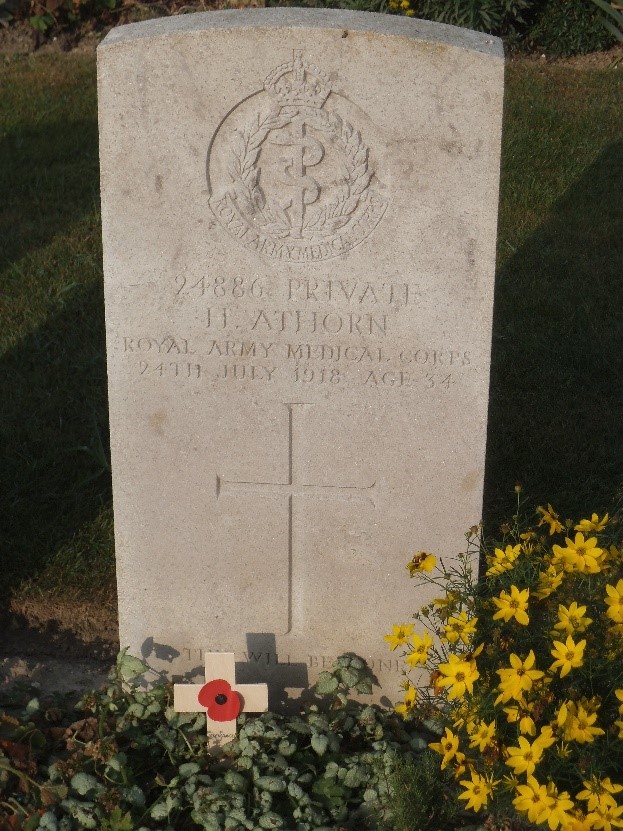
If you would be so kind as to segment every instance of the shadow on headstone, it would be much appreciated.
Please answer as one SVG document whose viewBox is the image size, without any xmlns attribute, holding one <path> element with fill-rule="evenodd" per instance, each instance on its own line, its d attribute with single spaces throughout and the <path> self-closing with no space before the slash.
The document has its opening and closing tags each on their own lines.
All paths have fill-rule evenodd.
<svg viewBox="0 0 623 831">
<path fill-rule="evenodd" d="M 519 481 L 531 506 L 551 502 L 564 517 L 609 506 L 623 479 L 621 464 L 623 456 L 623 396 L 621 382 L 623 375 L 623 200 L 623 141 L 610 145 L 552 208 L 549 217 L 500 268 L 496 282 L 484 510 L 484 518 L 493 533 L 501 520 L 508 519 L 515 510 L 513 488 Z"/>
<path fill-rule="evenodd" d="M 271 633 L 248 633 L 246 637 L 247 641 L 246 661 L 236 663 L 236 678 L 238 683 L 267 683 L 269 692 L 269 710 L 279 712 L 291 711 L 300 705 L 300 700 L 291 698 L 286 689 L 306 690 L 309 684 L 307 663 L 290 663 L 289 655 L 277 652 L 275 635 Z"/>
</svg>

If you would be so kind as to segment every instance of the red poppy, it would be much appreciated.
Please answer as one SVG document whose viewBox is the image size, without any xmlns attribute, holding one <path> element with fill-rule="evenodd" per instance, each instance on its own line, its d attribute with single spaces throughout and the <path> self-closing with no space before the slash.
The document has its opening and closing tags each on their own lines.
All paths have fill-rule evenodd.
<svg viewBox="0 0 623 831">
<path fill-rule="evenodd" d="M 215 679 L 205 684 L 198 693 L 198 700 L 201 705 L 207 709 L 207 714 L 210 719 L 220 722 L 235 720 L 239 714 L 241 709 L 241 699 L 238 693 L 232 689 L 230 684 L 225 679 Z"/>
</svg>

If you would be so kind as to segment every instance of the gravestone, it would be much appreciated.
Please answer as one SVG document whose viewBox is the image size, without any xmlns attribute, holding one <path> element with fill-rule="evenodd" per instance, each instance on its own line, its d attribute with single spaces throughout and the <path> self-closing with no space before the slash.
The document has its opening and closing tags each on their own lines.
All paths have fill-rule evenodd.
<svg viewBox="0 0 623 831">
<path fill-rule="evenodd" d="M 429 596 L 414 591 L 404 565 L 419 548 L 451 558 L 463 548 L 465 531 L 480 519 L 486 432 L 504 60 L 500 41 L 478 33 L 394 16 L 323 10 L 270 9 L 196 14 L 119 27 L 98 48 L 101 175 L 110 413 L 121 644 L 173 677 L 203 678 L 203 650 L 234 652 L 239 682 L 268 682 L 275 707 L 294 697 L 347 650 L 366 658 L 382 685 L 376 698 L 398 699 L 402 665 L 382 640 L 394 623 L 406 621 Z"/>
</svg>

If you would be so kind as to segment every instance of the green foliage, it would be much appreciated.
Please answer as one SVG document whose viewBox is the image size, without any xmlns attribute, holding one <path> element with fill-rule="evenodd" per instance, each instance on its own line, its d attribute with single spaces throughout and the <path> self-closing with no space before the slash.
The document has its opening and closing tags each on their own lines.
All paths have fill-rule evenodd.
<svg viewBox="0 0 623 831">
<path fill-rule="evenodd" d="M 392 810 L 391 831 L 422 831 L 433 829 L 464 827 L 466 821 L 474 821 L 465 817 L 456 799 L 456 788 L 448 771 L 440 771 L 438 756 L 427 750 L 411 760 L 399 759 L 389 778 Z"/>
<path fill-rule="evenodd" d="M 8 24 L 13 19 L 18 7 L 19 0 L 0 0 L 0 26 Z"/>
<path fill-rule="evenodd" d="M 612 34 L 603 26 L 598 9 L 586 0 L 542 0 L 538 11 L 526 35 L 526 45 L 553 55 L 564 55 L 581 54 L 606 48 L 614 42 Z"/>
<path fill-rule="evenodd" d="M 142 685 L 148 666 L 122 651 L 105 690 L 86 694 L 73 711 L 63 702 L 42 703 L 25 689 L 0 702 L 0 826 L 22 831 L 75 831 L 94 828 L 104 831 L 143 831 L 199 829 L 226 831 L 351 829 L 359 831 L 390 821 L 390 783 L 399 763 L 414 764 L 430 734 L 392 713 L 347 699 L 348 692 L 371 688 L 372 678 L 363 661 L 352 654 L 339 658 L 332 672 L 324 673 L 315 698 L 298 716 L 239 716 L 237 738 L 213 755 L 206 752 L 205 715 L 176 713 L 172 708 L 172 688 L 160 684 L 147 691 Z"/>
<path fill-rule="evenodd" d="M 31 0 L 31 10 L 30 23 L 33 28 L 42 32 L 69 25 L 73 25 L 86 20 L 97 20 L 105 12 L 115 9 L 118 0 Z"/>
<path fill-rule="evenodd" d="M 525 29 L 525 16 L 539 0 L 389 0 L 389 9 L 401 12 L 408 15 L 498 35 L 510 35 L 516 37 Z"/>
<path fill-rule="evenodd" d="M 623 8 L 619 4 L 616 8 L 610 3 L 605 0 L 591 0 L 607 15 L 600 18 L 602 23 L 610 34 L 619 41 L 623 43 Z M 614 24 L 609 18 L 613 18 Z"/>
</svg>

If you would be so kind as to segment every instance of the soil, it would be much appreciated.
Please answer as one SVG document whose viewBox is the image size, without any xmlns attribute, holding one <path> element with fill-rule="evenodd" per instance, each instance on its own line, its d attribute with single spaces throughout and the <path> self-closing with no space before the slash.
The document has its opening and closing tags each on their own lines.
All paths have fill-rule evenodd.
<svg viewBox="0 0 623 831">
<path fill-rule="evenodd" d="M 43 692 L 66 692 L 97 687 L 104 681 L 119 649 L 116 613 L 116 598 L 107 595 L 92 602 L 77 602 L 73 599 L 61 600 L 43 595 L 37 598 L 28 597 L 13 601 L 9 608 L 0 609 L 0 689 L 23 679 L 41 686 Z M 47 37 L 33 30 L 28 23 L 18 22 L 0 28 L 0 55 L 5 61 L 17 56 L 34 56 L 66 52 L 92 54 L 108 29 L 95 30 L 88 27 Z M 565 58 L 556 58 L 542 54 L 508 56 L 510 61 L 553 64 L 575 70 L 589 70 L 615 68 L 623 73 L 623 43 L 607 51 Z M 200 0 L 192 9 L 202 10 L 264 5 L 264 0 Z M 133 22 L 128 14 L 118 22 Z"/>
<path fill-rule="evenodd" d="M 119 649 L 115 598 L 103 598 L 97 603 L 76 602 L 43 596 L 37 599 L 25 599 L 0 612 L 0 689 L 25 680 L 40 686 L 44 693 L 66 692 L 96 688 L 104 682 Z"/>
</svg>

